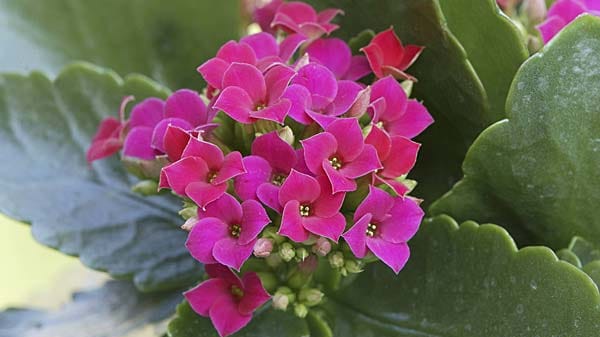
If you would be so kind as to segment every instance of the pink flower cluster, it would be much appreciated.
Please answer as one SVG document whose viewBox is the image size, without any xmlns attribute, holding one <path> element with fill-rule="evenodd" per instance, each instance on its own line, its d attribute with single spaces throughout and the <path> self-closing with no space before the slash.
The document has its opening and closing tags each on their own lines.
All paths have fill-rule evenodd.
<svg viewBox="0 0 600 337">
<path fill-rule="evenodd" d="M 544 43 L 548 43 L 554 36 L 577 17 L 582 14 L 586 13 L 597 16 L 600 16 L 600 0 L 558 0 L 552 4 L 548 11 L 547 19 L 541 24 L 538 27 L 543 39 Z"/>
<path fill-rule="evenodd" d="M 158 185 L 160 189 L 169 189 L 195 207 L 185 226 L 190 231 L 186 246 L 194 258 L 203 263 L 210 278 L 185 294 L 192 307 L 199 315 L 209 316 L 221 336 L 229 335 L 248 323 L 253 312 L 270 298 L 256 273 L 246 272 L 241 279 L 231 270 L 240 271 L 249 258 L 264 259 L 277 250 L 285 262 L 295 263 L 302 272 L 314 270 L 317 258 L 336 253 L 331 266 L 358 273 L 356 263 L 368 255 L 377 257 L 398 274 L 409 258 L 408 241 L 416 232 L 423 216 L 418 200 L 407 195 L 410 189 L 403 181 L 414 165 L 420 145 L 412 140 L 434 121 L 422 103 L 409 98 L 398 80 L 415 80 L 404 71 L 417 59 L 424 48 L 410 45 L 404 46 L 391 28 L 375 36 L 369 45 L 362 49 L 365 55 L 353 55 L 350 48 L 342 39 L 325 37 L 339 27 L 330 21 L 343 12 L 332 8 L 319 13 L 307 4 L 274 0 L 254 13 L 263 31 L 223 45 L 214 57 L 197 68 L 207 84 L 207 104 L 191 90 L 178 90 L 165 101 L 150 97 L 134 107 L 128 120 L 124 120 L 124 103 L 120 121 L 112 118 L 103 121 L 88 154 L 89 162 L 114 153 L 123 147 L 123 156 L 150 161 L 161 157 L 166 164 L 161 170 Z M 240 138 L 228 143 L 218 130 L 229 126 L 252 142 L 250 147 L 237 148 Z M 353 260 L 344 267 L 344 251 Z M 284 308 L 288 300 L 277 300 L 277 305 Z M 282 261 L 270 260 L 270 269 Z"/>
</svg>

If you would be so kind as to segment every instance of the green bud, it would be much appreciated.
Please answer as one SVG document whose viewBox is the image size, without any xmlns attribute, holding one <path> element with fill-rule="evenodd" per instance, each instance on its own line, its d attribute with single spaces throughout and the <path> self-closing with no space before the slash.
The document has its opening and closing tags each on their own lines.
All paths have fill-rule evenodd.
<svg viewBox="0 0 600 337">
<path fill-rule="evenodd" d="M 290 303 L 293 303 L 295 300 L 295 295 L 291 289 L 287 287 L 279 287 L 275 293 L 273 297 L 273 307 L 276 309 L 285 311 Z"/>
<path fill-rule="evenodd" d="M 308 274 L 305 273 L 297 269 L 288 277 L 287 284 L 291 287 L 295 289 L 300 289 L 306 285 L 312 278 L 312 273 Z"/>
<path fill-rule="evenodd" d="M 361 268 L 361 264 L 354 260 L 347 260 L 344 265 L 344 269 L 349 273 L 354 274 L 360 273 L 364 270 Z"/>
<path fill-rule="evenodd" d="M 278 254 L 270 254 L 269 256 L 265 258 L 265 260 L 268 266 L 269 266 L 272 268 L 276 268 L 281 264 L 282 260 L 280 255 Z"/>
<path fill-rule="evenodd" d="M 296 257 L 301 261 L 304 261 L 309 255 L 308 250 L 304 248 L 297 248 L 295 252 Z"/>
<path fill-rule="evenodd" d="M 280 247 L 279 254 L 283 261 L 289 262 L 290 261 L 295 257 L 295 251 L 293 247 L 290 243 L 283 243 Z"/>
<path fill-rule="evenodd" d="M 194 206 L 185 207 L 179 211 L 179 215 L 184 219 L 186 220 L 197 216 L 198 212 L 198 208 L 195 204 Z"/>
<path fill-rule="evenodd" d="M 142 180 L 136 184 L 132 187 L 132 191 L 135 193 L 145 196 L 155 195 L 158 194 L 158 185 L 156 181 L 154 180 Z"/>
<path fill-rule="evenodd" d="M 263 286 L 267 292 L 272 292 L 276 289 L 279 282 L 277 278 L 273 273 L 267 272 L 256 272 L 260 279 Z"/>
<path fill-rule="evenodd" d="M 334 268 L 338 269 L 343 267 L 344 265 L 344 258 L 342 253 L 340 252 L 336 252 L 333 254 L 329 255 L 328 259 L 330 264 L 332 268 Z"/>
<path fill-rule="evenodd" d="M 409 97 L 412 96 L 411 95 L 414 83 L 413 81 L 409 80 L 405 80 L 400 83 L 408 98 Z"/>
<path fill-rule="evenodd" d="M 323 293 L 317 289 L 311 288 L 305 288 L 300 291 L 299 296 L 299 301 L 300 301 L 304 304 L 309 307 L 315 306 L 321 303 L 324 296 L 324 293 Z"/>
<path fill-rule="evenodd" d="M 294 313 L 297 317 L 301 318 L 305 318 L 308 313 L 308 311 L 307 307 L 303 304 L 295 304 L 294 307 Z"/>
</svg>

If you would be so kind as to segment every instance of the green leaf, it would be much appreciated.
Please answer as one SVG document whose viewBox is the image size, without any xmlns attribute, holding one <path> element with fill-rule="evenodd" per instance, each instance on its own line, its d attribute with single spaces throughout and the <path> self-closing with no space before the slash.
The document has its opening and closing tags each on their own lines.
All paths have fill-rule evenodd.
<svg viewBox="0 0 600 337">
<path fill-rule="evenodd" d="M 253 318 L 249 325 L 231 336 L 236 337 L 306 337 L 310 336 L 309 330 L 305 321 L 296 317 L 291 314 L 269 308 L 265 308 L 255 313 Z M 198 315 L 192 310 L 188 303 L 184 302 L 177 309 L 177 317 L 168 324 L 168 337 L 218 337 L 217 333 L 209 319 Z"/>
<path fill-rule="evenodd" d="M 182 297 L 180 293 L 140 294 L 131 283 L 123 281 L 110 281 L 100 288 L 93 290 L 74 294 L 72 301 L 55 311 L 43 311 L 32 309 L 9 309 L 0 313 L 0 337 L 40 337 L 44 336 L 77 337 L 98 337 L 159 336 L 161 332 L 152 333 L 152 329 L 159 329 L 157 325 L 172 315 L 175 308 Z"/>
<path fill-rule="evenodd" d="M 510 81 L 518 66 L 524 59 L 521 43 L 513 46 L 515 32 L 504 17 L 482 0 L 460 0 L 460 6 L 451 13 L 448 26 L 438 0 L 417 0 L 409 1 L 387 0 L 332 0 L 324 1 L 310 0 L 309 2 L 320 8 L 329 7 L 342 8 L 346 14 L 339 19 L 341 27 L 337 34 L 347 39 L 367 28 L 379 32 L 393 25 L 403 43 L 423 45 L 426 49 L 414 65 L 407 71 L 419 79 L 414 88 L 413 94 L 424 103 L 435 118 L 435 123 L 417 139 L 422 145 L 418 162 L 410 177 L 420 182 L 414 194 L 425 199 L 426 204 L 438 198 L 462 177 L 460 167 L 469 146 L 480 132 L 491 123 L 503 117 L 503 112 L 500 108 L 493 110 L 484 84 L 493 95 L 494 103 L 503 100 Z M 489 53 L 499 52 L 491 58 L 498 61 L 492 63 L 488 58 L 488 52 L 481 50 L 480 39 L 486 40 L 485 47 L 490 47 Z M 465 27 L 475 21 L 484 26 L 483 28 Z M 477 77 L 476 68 L 482 70 L 484 77 Z M 458 6 L 456 1 L 447 1 L 449 6 Z M 464 37 L 467 49 L 458 40 Z M 470 13 L 476 9 L 480 16 Z M 507 59 L 498 62 L 503 56 Z M 454 34 L 453 28 L 460 34 Z M 467 29 L 475 30 L 471 34 Z M 469 59 L 472 55 L 474 62 Z"/>
<path fill-rule="evenodd" d="M 132 94 L 139 100 L 149 96 L 166 97 L 168 90 L 142 76 L 136 75 L 122 79 L 113 72 L 85 64 L 77 64 L 65 68 L 55 80 L 51 81 L 41 73 L 34 72 L 28 76 L 5 74 L 0 76 L 0 157 L 7 159 L 0 169 L 0 212 L 19 220 L 32 223 L 33 236 L 40 242 L 71 255 L 79 255 L 83 263 L 92 268 L 109 271 L 115 277 L 132 279 L 139 288 L 146 291 L 181 287 L 196 281 L 201 271 L 184 247 L 185 233 L 177 227 L 182 221 L 177 212 L 181 206 L 170 195 L 145 198 L 131 192 L 130 187 L 135 179 L 125 173 L 121 163 L 117 158 L 102 160 L 88 166 L 85 160 L 85 152 L 101 118 L 117 114 L 121 97 Z"/>
<path fill-rule="evenodd" d="M 68 0 L 0 0 L 0 43 L 3 47 L 0 56 L 0 71 L 28 71 L 38 69 L 55 74 L 66 64 L 74 60 L 84 60 L 113 69 L 122 74 L 142 73 L 174 88 L 187 87 L 200 88 L 203 82 L 195 70 L 198 65 L 215 54 L 219 46 L 228 40 L 238 38 L 241 28 L 240 1 L 229 0 L 219 1 L 199 1 L 175 0 L 167 2 L 158 0 L 105 0 L 101 1 L 87 0 L 74 1 Z"/>
<path fill-rule="evenodd" d="M 335 337 L 407 337 L 411 336 L 462 337 L 514 337 L 555 336 L 584 337 L 595 336 L 600 326 L 600 295 L 596 286 L 584 272 L 565 262 L 559 261 L 552 251 L 545 247 L 529 247 L 518 250 L 513 240 L 503 228 L 495 225 L 478 225 L 473 222 L 466 222 L 460 226 L 448 216 L 440 216 L 432 219 L 425 220 L 420 231 L 410 242 L 411 258 L 405 268 L 397 276 L 381 263 L 372 265 L 350 285 L 338 292 L 328 294 L 328 300 L 317 317 L 328 322 Z M 210 328 L 208 321 L 193 314 L 185 304 L 180 310 L 178 318 L 170 326 L 171 337 L 195 336 L 191 332 Z M 260 326 L 259 322 L 242 330 L 238 336 L 258 336 L 265 337 L 288 336 L 284 334 L 257 333 Z M 311 336 L 328 336 L 326 328 L 311 320 Z M 273 324 L 287 325 L 282 318 L 267 321 Z M 202 326 L 195 322 L 206 322 Z"/>
<path fill-rule="evenodd" d="M 446 213 L 460 220 L 471 219 L 482 222 L 493 222 L 507 227 L 520 243 L 543 242 L 555 248 L 565 247 L 573 236 L 581 236 L 594 244 L 600 244 L 600 195 L 598 191 L 600 187 L 600 109 L 595 98 L 599 96 L 600 80 L 600 58 L 600 19 L 589 16 L 579 19 L 565 29 L 538 54 L 525 63 L 518 73 L 512 86 L 507 103 L 510 120 L 501 121 L 486 129 L 471 147 L 463 165 L 465 178 L 430 208 L 432 214 Z"/>
</svg>

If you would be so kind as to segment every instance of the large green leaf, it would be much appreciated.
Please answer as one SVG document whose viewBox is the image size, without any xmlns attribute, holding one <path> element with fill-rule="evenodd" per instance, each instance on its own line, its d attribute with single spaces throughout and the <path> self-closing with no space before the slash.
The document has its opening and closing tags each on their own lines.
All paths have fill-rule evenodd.
<svg viewBox="0 0 600 337">
<path fill-rule="evenodd" d="M 229 39 L 237 38 L 241 29 L 239 0 L 210 1 L 200 0 L 196 1 L 182 0 L 165 1 L 155 0 L 77 0 L 0 0 L 0 44 L 2 48 L 0 55 L 0 71 L 42 70 L 56 73 L 66 64 L 76 59 L 87 61 L 113 69 L 122 74 L 135 72 L 144 74 L 174 88 L 185 86 L 199 88 L 203 80 L 194 70 L 200 63 L 213 55 L 221 44 Z"/>
<path fill-rule="evenodd" d="M 523 58 L 521 42 L 515 40 L 514 29 L 498 11 L 489 4 L 490 0 L 472 0 L 448 1 L 448 6 L 456 6 L 449 15 L 449 26 L 437 0 L 329 0 L 325 1 L 309 0 L 320 9 L 329 6 L 342 8 L 346 14 L 338 20 L 342 27 L 336 34 L 348 38 L 368 28 L 378 32 L 393 26 L 404 43 L 424 45 L 426 49 L 409 72 L 417 77 L 419 81 L 414 88 L 414 95 L 425 103 L 436 121 L 418 140 L 423 143 L 417 165 L 411 176 L 420 183 L 414 194 L 424 198 L 427 204 L 439 197 L 461 178 L 460 166 L 469 146 L 480 132 L 491 123 L 503 118 L 504 114 L 496 102 L 504 100 L 511 78 Z M 474 30 L 473 17 L 477 17 L 478 28 Z M 465 40 L 466 51 L 459 40 L 462 36 Z M 475 70 L 482 70 L 481 81 Z M 487 98 L 490 94 L 493 98 L 493 103 Z M 491 60 L 485 58 L 495 53 Z M 478 44 L 483 40 L 487 42 L 482 45 Z"/>
<path fill-rule="evenodd" d="M 184 286 L 196 280 L 201 270 L 184 248 L 185 233 L 176 226 L 182 221 L 177 214 L 178 204 L 170 195 L 148 198 L 139 197 L 128 190 L 134 180 L 124 172 L 121 162 L 116 158 L 99 161 L 90 166 L 85 162 L 85 152 L 101 118 L 111 114 L 116 116 L 121 97 L 132 93 L 139 100 L 149 96 L 166 97 L 168 90 L 139 75 L 122 79 L 113 72 L 83 64 L 68 66 L 53 82 L 37 71 L 27 76 L 5 74 L 0 76 L 0 156 L 6 160 L 0 167 L 0 211 L 16 219 L 32 223 L 33 235 L 38 241 L 72 255 L 79 255 L 84 264 L 96 269 L 106 270 L 116 277 L 132 278 L 141 290 L 153 290 Z"/>
<path fill-rule="evenodd" d="M 74 294 L 72 301 L 56 311 L 44 311 L 32 309 L 9 309 L 0 313 L 0 337 L 115 337 L 158 336 L 164 332 L 164 327 L 158 327 L 159 323 L 171 316 L 182 296 L 179 292 L 170 293 L 140 294 L 130 282 L 120 281 L 110 281 L 100 288 L 93 290 Z"/>
<path fill-rule="evenodd" d="M 532 234 L 534 241 L 546 243 L 555 248 L 565 247 L 573 236 L 582 236 L 596 245 L 600 244 L 600 173 L 600 92 L 600 19 L 590 16 L 579 19 L 563 31 L 537 55 L 531 58 L 519 71 L 512 86 L 507 105 L 510 120 L 501 121 L 484 131 L 470 149 L 463 167 L 465 178 L 430 208 L 433 214 L 446 213 L 460 220 L 472 219 L 477 221 L 497 223 L 514 229 L 521 228 Z M 521 242 L 529 241 L 518 236 Z"/>
<path fill-rule="evenodd" d="M 322 318 L 327 321 L 335 337 L 402 337 L 417 336 L 454 337 L 524 337 L 545 336 L 584 337 L 595 336 L 600 326 L 600 295 L 595 284 L 586 274 L 570 264 L 558 260 L 550 249 L 543 247 L 528 247 L 518 251 L 514 242 L 503 228 L 493 225 L 478 225 L 473 222 L 466 222 L 460 226 L 449 217 L 441 216 L 425 221 L 416 237 L 410 242 L 412 257 L 398 276 L 381 264 L 374 265 L 361 274 L 353 284 L 336 293 L 329 293 Z M 194 336 L 179 331 L 197 331 L 210 328 L 208 321 L 191 313 L 185 306 L 185 311 L 180 310 L 179 318 L 170 325 L 178 330 L 169 329 L 172 337 Z M 244 329 L 238 336 L 257 336 L 257 324 Z M 310 336 L 328 336 L 312 330 Z M 282 335 L 264 333 L 259 336 L 273 337 Z"/>
</svg>

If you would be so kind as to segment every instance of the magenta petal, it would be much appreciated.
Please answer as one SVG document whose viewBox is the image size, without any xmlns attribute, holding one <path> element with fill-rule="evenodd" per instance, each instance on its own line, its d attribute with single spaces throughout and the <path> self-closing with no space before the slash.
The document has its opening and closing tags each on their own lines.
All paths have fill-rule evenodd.
<svg viewBox="0 0 600 337">
<path fill-rule="evenodd" d="M 314 120 L 321 128 L 325 129 L 332 123 L 338 119 L 338 117 L 323 114 L 307 110 L 306 112 L 310 118 Z"/>
<path fill-rule="evenodd" d="M 298 70 L 297 76 L 292 79 L 292 84 L 298 84 L 306 87 L 311 94 L 312 104 L 313 110 L 319 110 L 323 109 L 333 101 L 338 91 L 336 78 L 330 70 L 320 64 L 314 63 L 309 63 Z"/>
<path fill-rule="evenodd" d="M 391 152 L 393 155 L 389 157 L 383 163 L 384 167 L 380 174 L 385 177 L 390 178 L 396 178 L 408 173 L 411 170 L 415 163 L 417 158 L 417 153 L 421 145 L 401 136 L 394 136 L 391 140 Z"/>
<path fill-rule="evenodd" d="M 318 176 L 317 179 L 321 188 L 321 193 L 318 199 L 312 204 L 313 214 L 316 216 L 323 218 L 328 218 L 333 216 L 339 212 L 342 205 L 345 197 L 345 193 L 337 193 L 333 194 L 329 181 L 325 176 Z"/>
<path fill-rule="evenodd" d="M 305 230 L 302 223 L 303 218 L 300 214 L 300 203 L 296 200 L 291 200 L 284 205 L 284 209 L 282 215 L 281 226 L 278 233 L 281 235 L 285 236 L 296 242 L 301 242 L 306 241 L 309 237 L 309 232 Z"/>
<path fill-rule="evenodd" d="M 344 165 L 339 171 L 340 173 L 349 178 L 355 179 L 365 175 L 368 173 L 373 172 L 383 167 L 380 162 L 375 149 L 372 145 L 364 145 L 363 150 L 358 157 L 351 162 Z"/>
<path fill-rule="evenodd" d="M 379 238 L 369 238 L 367 241 L 367 246 L 373 253 L 376 256 L 392 269 L 397 275 L 401 269 L 402 269 L 408 260 L 410 255 L 410 251 L 408 245 L 405 243 L 391 243 Z"/>
<path fill-rule="evenodd" d="M 250 124 L 254 122 L 254 119 L 249 115 L 255 107 L 255 104 L 250 96 L 242 88 L 236 87 L 226 87 L 218 97 L 213 108 L 224 111 L 228 116 L 241 123 Z"/>
<path fill-rule="evenodd" d="M 234 179 L 234 188 L 237 195 L 243 200 L 257 199 L 257 190 L 260 185 L 270 181 L 272 174 L 271 166 L 269 164 L 265 159 L 259 156 L 248 156 L 243 158 L 243 164 L 247 171 L 245 174 L 238 175 Z"/>
<path fill-rule="evenodd" d="M 374 117 L 374 122 L 393 120 L 399 118 L 406 109 L 407 108 L 408 100 L 406 94 L 400 84 L 391 76 L 387 76 L 375 82 L 371 87 L 371 102 L 373 102 L 380 98 L 384 98 L 386 102 L 386 109 L 378 112 Z"/>
<path fill-rule="evenodd" d="M 332 71 L 336 78 L 340 79 L 348 70 L 350 68 L 351 60 L 351 51 L 347 44 L 343 40 L 336 38 L 331 38 L 329 39 L 319 39 L 310 44 L 306 51 L 310 56 L 310 58 L 316 60 L 321 64 L 325 66 Z"/>
<path fill-rule="evenodd" d="M 385 220 L 388 214 L 396 202 L 393 197 L 383 190 L 372 186 L 370 186 L 368 195 L 357 208 L 354 214 L 354 219 L 355 221 L 367 214 L 370 214 L 375 222 L 379 222 Z"/>
<path fill-rule="evenodd" d="M 225 183 L 230 179 L 242 174 L 246 172 L 246 171 L 243 165 L 242 158 L 241 154 L 236 151 L 235 152 L 231 152 L 225 156 L 222 166 L 214 179 L 214 184 L 218 184 Z"/>
<path fill-rule="evenodd" d="M 229 67 L 230 63 L 226 61 L 219 58 L 212 58 L 207 61 L 198 67 L 197 70 L 202 76 L 207 83 L 211 86 L 217 89 L 221 89 L 223 76 L 228 67 Z"/>
<path fill-rule="evenodd" d="M 198 216 L 200 219 L 207 218 L 216 218 L 221 220 L 228 226 L 234 224 L 240 224 L 243 218 L 243 212 L 242 207 L 236 199 L 232 195 L 225 193 L 218 199 L 207 206 L 205 210 L 199 209 L 198 212 Z"/>
<path fill-rule="evenodd" d="M 185 292 L 184 296 L 194 311 L 198 314 L 202 316 L 208 317 L 210 308 L 221 296 L 231 296 L 230 293 L 229 284 L 222 279 L 213 278 L 205 281 L 193 288 Z"/>
<path fill-rule="evenodd" d="M 228 336 L 238 331 L 248 324 L 252 318 L 252 315 L 244 315 L 239 312 L 237 303 L 232 295 L 220 297 L 210 309 L 209 314 L 212 323 L 219 334 L 222 337 Z"/>
<path fill-rule="evenodd" d="M 373 124 L 371 130 L 365 139 L 365 143 L 374 146 L 377 152 L 377 156 L 382 162 L 386 160 L 390 153 L 392 146 L 392 142 L 391 137 L 384 131 L 377 126 Z"/>
<path fill-rule="evenodd" d="M 586 6 L 582 1 L 578 0 L 558 0 L 552 5 L 548 11 L 548 17 L 558 16 L 562 18 L 566 23 L 570 23 L 572 21 L 579 15 L 586 11 Z"/>
<path fill-rule="evenodd" d="M 343 114 L 350 110 L 350 109 L 355 102 L 359 94 L 363 88 L 358 84 L 352 81 L 343 80 L 338 82 L 338 92 L 332 104 L 334 107 L 333 115 L 338 116 Z"/>
<path fill-rule="evenodd" d="M 279 193 L 280 187 L 279 187 L 269 182 L 268 183 L 264 183 L 259 186 L 256 191 L 256 194 L 259 200 L 268 207 L 272 209 L 278 213 L 281 213 L 283 209 L 279 202 Z"/>
<path fill-rule="evenodd" d="M 346 223 L 345 218 L 341 213 L 338 213 L 329 218 L 324 218 L 313 216 L 303 218 L 303 224 L 304 228 L 314 234 L 322 236 L 328 238 L 337 243 L 341 235 L 345 228 Z"/>
<path fill-rule="evenodd" d="M 188 236 L 187 240 L 185 244 L 191 255 L 197 260 L 204 264 L 216 263 L 212 251 L 216 242 L 229 236 L 228 225 L 224 223 L 219 219 L 215 218 L 204 218 L 199 221 L 192 229 Z"/>
<path fill-rule="evenodd" d="M 537 27 L 541 34 L 543 39 L 544 43 L 548 43 L 560 30 L 566 26 L 567 22 L 558 16 L 554 16 L 550 17 L 541 24 L 537 26 Z"/>
<path fill-rule="evenodd" d="M 205 271 L 209 276 L 211 278 L 217 278 L 225 280 L 230 285 L 234 285 L 243 288 L 243 285 L 240 278 L 233 272 L 230 268 L 218 263 L 208 264 L 204 266 Z"/>
<path fill-rule="evenodd" d="M 279 47 L 280 51 L 279 57 L 285 62 L 289 61 L 289 60 L 294 54 L 298 49 L 307 39 L 306 37 L 300 34 L 290 34 L 282 41 Z"/>
<path fill-rule="evenodd" d="M 227 41 L 219 50 L 216 55 L 216 57 L 222 59 L 227 62 L 230 63 L 236 62 L 240 63 L 255 64 L 257 59 L 252 47 L 247 44 L 243 43 L 239 43 L 235 41 Z"/>
<path fill-rule="evenodd" d="M 310 93 L 307 88 L 301 85 L 296 84 L 292 84 L 283 93 L 282 97 L 290 100 L 291 104 L 289 112 L 289 116 L 296 121 L 303 124 L 307 125 L 312 123 L 311 118 L 307 115 L 305 111 L 312 105 L 312 101 Z"/>
<path fill-rule="evenodd" d="M 253 272 L 248 272 L 244 274 L 242 279 L 244 295 L 239 303 L 238 308 L 241 314 L 250 314 L 261 306 L 269 300 L 271 296 L 267 293 L 263 286 L 261 281 L 257 274 Z"/>
<path fill-rule="evenodd" d="M 244 245 L 239 244 L 238 239 L 229 236 L 216 242 L 213 249 L 213 256 L 218 262 L 239 271 L 244 263 L 252 254 L 256 239 L 252 240 L 248 244 Z"/>
<path fill-rule="evenodd" d="M 123 147 L 123 155 L 126 157 L 133 157 L 145 160 L 151 160 L 155 158 L 154 150 L 151 145 L 152 139 L 153 129 L 149 127 L 142 126 L 136 127 L 130 130 L 125 140 Z"/>
<path fill-rule="evenodd" d="M 340 9 L 334 8 L 328 8 L 318 13 L 317 17 L 317 21 L 320 23 L 326 23 L 332 20 L 336 16 L 340 14 L 344 15 L 344 11 Z"/>
<path fill-rule="evenodd" d="M 194 182 L 188 185 L 185 189 L 185 194 L 197 204 L 201 208 L 206 208 L 207 205 L 221 197 L 227 189 L 227 184 L 225 183 L 217 185 L 213 185 L 202 181 L 199 182 Z"/>
<path fill-rule="evenodd" d="M 366 231 L 371 220 L 371 214 L 365 214 L 357 220 L 355 220 L 355 224 L 345 233 L 342 236 L 349 246 L 354 255 L 358 258 L 364 258 L 367 253 L 366 240 L 367 236 Z"/>
<path fill-rule="evenodd" d="M 281 100 L 264 108 L 257 111 L 251 111 L 251 117 L 260 119 L 273 121 L 282 124 L 290 109 L 292 104 L 288 99 L 281 99 Z"/>
<path fill-rule="evenodd" d="M 389 179 L 373 174 L 373 185 L 380 186 L 378 185 L 384 184 L 391 188 L 398 196 L 403 196 L 410 191 L 408 187 L 402 183 L 393 179 Z"/>
<path fill-rule="evenodd" d="M 185 130 L 179 127 L 173 125 L 169 125 L 166 130 L 163 142 L 164 149 L 171 163 L 180 159 L 185 148 L 189 142 L 191 135 Z"/>
<path fill-rule="evenodd" d="M 289 174 L 290 170 L 295 164 L 297 160 L 295 150 L 278 135 L 277 131 L 273 131 L 256 138 L 252 144 L 252 154 L 259 156 L 267 160 L 271 167 L 279 173 Z"/>
<path fill-rule="evenodd" d="M 409 240 L 415 235 L 424 216 L 424 212 L 414 200 L 408 197 L 396 197 L 394 205 L 390 211 L 390 217 L 382 222 L 379 228 L 381 237 L 388 242 L 397 243 L 407 242 Z"/>
<path fill-rule="evenodd" d="M 352 57 L 350 66 L 348 70 L 341 79 L 345 80 L 356 81 L 367 75 L 371 73 L 371 69 L 367 59 L 365 56 L 361 56 L 357 55 Z"/>
<path fill-rule="evenodd" d="M 241 231 L 238 242 L 241 245 L 249 244 L 251 241 L 255 240 L 262 231 L 271 221 L 266 212 L 259 202 L 252 200 L 248 200 L 242 203 L 243 215 L 241 226 Z"/>
<path fill-rule="evenodd" d="M 223 163 L 224 159 L 223 154 L 220 148 L 213 144 L 196 138 L 190 137 L 190 138 L 182 154 L 183 157 L 200 157 L 206 162 L 209 169 L 216 171 L 220 169 Z"/>
<path fill-rule="evenodd" d="M 194 126 L 205 124 L 208 122 L 207 108 L 206 105 L 199 95 L 194 91 L 186 89 L 181 89 L 176 91 L 167 99 L 165 107 L 165 118 L 174 117 L 184 119 Z"/>
<path fill-rule="evenodd" d="M 185 190 L 188 185 L 193 182 L 205 180 L 209 170 L 204 159 L 197 157 L 187 157 L 180 160 L 163 168 L 161 172 L 161 186 L 167 185 L 176 193 L 180 195 L 186 195 Z M 166 178 L 166 182 L 162 181 Z"/>
<path fill-rule="evenodd" d="M 338 146 L 336 138 L 331 133 L 323 132 L 325 133 L 320 133 L 302 141 L 301 142 L 304 152 L 304 156 L 308 169 L 315 174 L 318 174 L 322 172 L 322 163 L 327 160 L 336 153 Z"/>
<path fill-rule="evenodd" d="M 253 49 L 257 59 L 261 59 L 268 56 L 279 56 L 279 48 L 276 40 L 274 36 L 268 33 L 264 32 L 260 32 L 258 33 L 243 37 L 240 41 L 240 43 L 244 43 L 248 45 Z"/>
<path fill-rule="evenodd" d="M 282 185 L 279 192 L 279 201 L 282 206 L 286 205 L 291 200 L 296 200 L 303 203 L 311 203 L 319 197 L 321 193 L 320 185 L 316 179 L 308 175 L 292 170 L 290 174 L 286 179 Z"/>
<path fill-rule="evenodd" d="M 248 95 L 254 104 L 261 103 L 266 97 L 266 87 L 265 80 L 261 72 L 253 65 L 242 63 L 232 63 L 223 76 L 223 83 L 222 81 L 223 88 L 232 87 L 238 87 L 244 90 Z"/>
<path fill-rule="evenodd" d="M 165 153 L 164 143 L 164 139 L 167 129 L 170 125 L 178 127 L 185 130 L 189 130 L 193 129 L 193 125 L 183 119 L 177 118 L 166 118 L 157 124 L 154 128 L 152 136 L 152 147 L 162 153 Z"/>
<path fill-rule="evenodd" d="M 298 24 L 299 32 L 308 37 L 309 41 L 317 39 L 328 32 L 328 28 L 332 28 L 334 31 L 338 27 L 337 25 L 331 26 L 325 26 L 325 24 L 322 24 L 310 22 L 306 22 L 299 25 Z"/>
<path fill-rule="evenodd" d="M 351 192 L 356 190 L 357 186 L 355 181 L 346 177 L 339 171 L 335 169 L 331 166 L 326 159 L 322 164 L 322 168 L 323 168 L 328 179 L 331 185 L 332 191 L 333 193 L 346 192 Z"/>
<path fill-rule="evenodd" d="M 364 145 L 364 140 L 361 128 L 357 118 L 341 118 L 330 124 L 325 131 L 334 136 L 337 142 L 337 149 L 336 154 L 340 155 L 343 162 L 348 162 L 352 161 L 362 153 Z"/>
<path fill-rule="evenodd" d="M 433 118 L 422 104 L 415 100 L 410 100 L 408 101 L 405 113 L 400 118 L 388 123 L 386 126 L 387 131 L 392 135 L 399 135 L 408 138 L 412 138 L 418 135 L 430 125 L 433 123 Z"/>
<path fill-rule="evenodd" d="M 274 65 L 266 72 L 265 77 L 265 82 L 268 94 L 268 103 L 271 104 L 279 100 L 288 86 L 292 78 L 296 73 L 293 69 L 287 66 L 283 65 Z"/>
<path fill-rule="evenodd" d="M 165 103 L 163 100 L 156 98 L 148 98 L 133 107 L 130 117 L 129 122 L 129 127 L 134 128 L 140 126 L 144 126 L 153 128 L 163 117 Z"/>
</svg>

